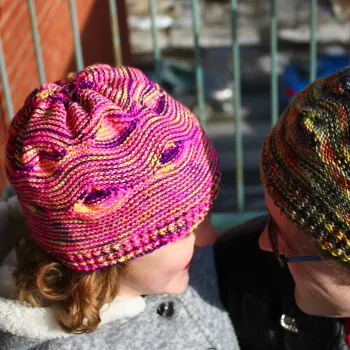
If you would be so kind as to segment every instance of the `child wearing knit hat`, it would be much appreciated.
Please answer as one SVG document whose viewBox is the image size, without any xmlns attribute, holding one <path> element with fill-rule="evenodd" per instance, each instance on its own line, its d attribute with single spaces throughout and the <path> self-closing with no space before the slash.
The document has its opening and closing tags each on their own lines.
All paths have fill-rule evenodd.
<svg viewBox="0 0 350 350">
<path fill-rule="evenodd" d="M 221 310 L 210 247 L 201 249 L 197 257 L 193 258 L 195 250 L 213 242 L 216 236 L 208 215 L 218 193 L 220 176 L 218 157 L 209 140 L 193 114 L 138 70 L 124 67 L 116 69 L 105 65 L 94 65 L 54 83 L 45 84 L 31 93 L 11 123 L 6 151 L 6 167 L 9 180 L 15 190 L 28 227 L 20 232 L 7 232 L 12 236 L 17 233 L 21 235 L 16 254 L 10 252 L 0 269 L 0 342 L 7 349 L 54 349 L 200 349 L 204 348 L 239 349 L 227 314 Z"/>
</svg>

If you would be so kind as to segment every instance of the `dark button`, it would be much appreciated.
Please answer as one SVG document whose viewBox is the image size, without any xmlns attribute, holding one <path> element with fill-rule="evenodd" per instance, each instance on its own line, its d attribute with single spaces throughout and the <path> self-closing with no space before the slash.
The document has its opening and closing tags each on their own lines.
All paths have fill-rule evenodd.
<svg viewBox="0 0 350 350">
<path fill-rule="evenodd" d="M 157 309 L 157 314 L 161 316 L 166 318 L 170 318 L 174 315 L 175 311 L 175 306 L 174 302 L 170 301 L 168 302 L 164 302 L 159 305 Z"/>
</svg>

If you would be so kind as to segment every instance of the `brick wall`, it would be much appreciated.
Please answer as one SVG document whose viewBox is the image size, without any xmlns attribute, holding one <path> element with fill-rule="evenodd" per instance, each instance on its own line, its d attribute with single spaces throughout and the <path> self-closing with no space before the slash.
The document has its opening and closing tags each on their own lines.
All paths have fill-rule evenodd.
<svg viewBox="0 0 350 350">
<path fill-rule="evenodd" d="M 0 34 L 3 46 L 6 66 L 11 91 L 11 95 L 15 111 L 19 109 L 25 98 L 39 83 L 29 11 L 26 0 L 0 0 Z M 68 0 L 34 0 L 47 81 L 52 81 L 63 77 L 67 72 L 75 70 L 74 45 Z M 107 0 L 76 0 L 76 6 L 83 50 L 84 64 L 87 65 L 98 62 L 113 64 L 114 62 L 111 32 Z M 0 195 L 3 189 L 5 180 L 3 151 L 6 138 L 6 130 L 9 118 L 6 112 L 6 106 L 0 80 Z M 128 55 L 130 51 L 126 26 L 125 3 L 120 0 L 115 0 L 118 4 L 118 13 L 124 13 L 120 21 L 122 26 L 121 31 L 123 35 L 122 47 L 124 52 L 124 62 L 129 63 L 130 56 Z"/>
</svg>

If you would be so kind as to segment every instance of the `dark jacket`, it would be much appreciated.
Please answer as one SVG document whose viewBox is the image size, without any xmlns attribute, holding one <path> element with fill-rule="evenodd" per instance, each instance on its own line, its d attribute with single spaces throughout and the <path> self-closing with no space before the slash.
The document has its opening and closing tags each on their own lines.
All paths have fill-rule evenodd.
<svg viewBox="0 0 350 350">
<path fill-rule="evenodd" d="M 258 243 L 258 239 L 266 224 L 267 216 L 253 219 L 233 229 L 222 236 L 215 245 L 215 258 L 221 296 L 223 303 L 230 315 L 242 350 L 312 350 L 349 349 L 345 341 L 344 320 L 310 316 L 305 314 L 297 307 L 294 296 L 294 282 L 288 268 L 281 268 L 274 254 L 260 250 Z"/>
</svg>

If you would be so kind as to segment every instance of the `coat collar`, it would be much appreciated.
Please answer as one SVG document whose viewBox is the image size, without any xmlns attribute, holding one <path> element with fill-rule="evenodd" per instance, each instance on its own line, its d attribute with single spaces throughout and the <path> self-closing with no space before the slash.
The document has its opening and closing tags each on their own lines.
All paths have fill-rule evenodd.
<svg viewBox="0 0 350 350">
<path fill-rule="evenodd" d="M 27 304 L 23 304 L 16 300 L 10 299 L 14 286 L 14 281 L 12 276 L 16 262 L 16 255 L 13 249 L 10 254 L 5 259 L 3 264 L 0 268 L 0 331 L 8 332 L 15 335 L 43 340 L 48 340 L 54 338 L 71 336 L 62 330 L 56 322 L 51 308 L 40 308 L 32 307 Z M 144 311 L 146 304 L 144 298 L 140 297 L 126 298 L 128 297 L 117 297 L 113 302 L 103 307 L 101 311 L 101 326 L 113 321 L 121 320 L 135 316 Z"/>
</svg>

